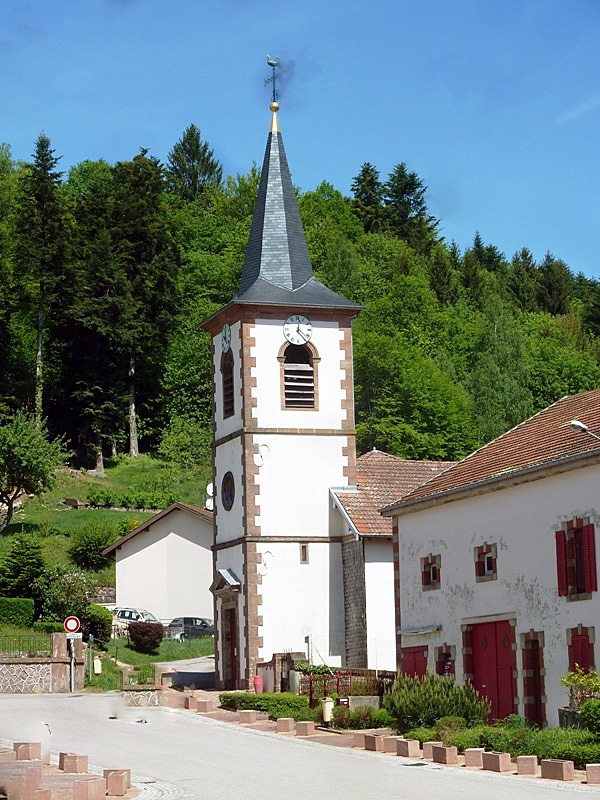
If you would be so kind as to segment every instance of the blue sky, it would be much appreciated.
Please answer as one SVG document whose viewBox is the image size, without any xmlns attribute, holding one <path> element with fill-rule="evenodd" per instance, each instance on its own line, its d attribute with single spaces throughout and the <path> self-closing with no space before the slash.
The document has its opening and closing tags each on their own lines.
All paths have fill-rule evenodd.
<svg viewBox="0 0 600 800">
<path fill-rule="evenodd" d="M 280 122 L 294 183 L 308 191 L 326 179 L 346 195 L 363 162 L 371 161 L 384 177 L 402 160 L 428 185 L 428 210 L 442 221 L 442 234 L 465 249 L 476 231 L 510 257 L 519 247 L 528 246 L 539 261 L 549 249 L 575 271 L 600 278 L 600 229 L 598 207 L 600 160 L 600 2 L 596 0 L 269 0 L 2 0 L 0 7 L 0 140 L 10 144 L 14 158 L 29 159 L 39 132 L 48 134 L 64 169 L 85 159 L 128 160 L 143 146 L 163 161 L 190 122 L 197 124 L 229 174 L 246 173 L 254 161 L 262 162 L 269 122 L 266 54 L 281 55 L 285 72 L 280 101 Z"/>
</svg>

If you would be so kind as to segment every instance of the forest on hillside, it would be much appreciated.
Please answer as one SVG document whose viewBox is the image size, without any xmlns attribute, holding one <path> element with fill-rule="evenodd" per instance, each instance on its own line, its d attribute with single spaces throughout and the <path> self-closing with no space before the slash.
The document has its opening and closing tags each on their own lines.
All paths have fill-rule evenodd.
<svg viewBox="0 0 600 800">
<path fill-rule="evenodd" d="M 243 175 L 224 177 L 221 165 L 195 125 L 189 125 L 163 164 L 143 149 L 128 162 L 84 161 L 62 174 L 59 159 L 45 133 L 36 139 L 31 163 L 15 163 L 8 145 L 0 145 L 0 425 L 20 411 L 45 424 L 52 437 L 62 436 L 76 463 L 90 466 L 100 454 L 151 451 L 184 464 L 209 460 L 212 410 L 209 340 L 198 324 L 236 295 L 260 174 L 255 164 Z M 325 181 L 316 190 L 297 193 L 314 273 L 328 287 L 365 307 L 354 323 L 355 397 L 358 449 L 363 452 L 374 447 L 407 458 L 458 459 L 564 395 L 600 386 L 600 283 L 573 271 L 550 252 L 537 264 L 526 246 L 508 256 L 480 237 L 473 219 L 474 241 L 464 252 L 440 235 L 441 222 L 428 213 L 425 185 L 401 160 L 387 177 L 371 164 L 358 165 L 350 198 Z"/>
</svg>

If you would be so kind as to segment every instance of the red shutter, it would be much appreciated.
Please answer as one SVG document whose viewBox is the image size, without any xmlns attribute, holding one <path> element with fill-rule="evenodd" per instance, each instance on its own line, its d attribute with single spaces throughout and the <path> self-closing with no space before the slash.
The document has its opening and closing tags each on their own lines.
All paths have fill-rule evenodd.
<svg viewBox="0 0 600 800">
<path fill-rule="evenodd" d="M 584 564 L 585 580 L 585 591 L 590 592 L 597 591 L 597 576 L 595 546 L 595 538 L 594 525 L 590 524 L 582 528 L 583 542 Z"/>
<path fill-rule="evenodd" d="M 485 565 L 484 561 L 479 558 L 478 559 L 475 563 L 476 571 L 476 576 L 479 577 L 483 577 L 485 574 Z"/>
<path fill-rule="evenodd" d="M 558 589 L 558 596 L 567 596 L 568 592 L 567 570 L 566 553 L 566 535 L 564 531 L 560 530 L 555 533 L 556 541 L 556 553 L 557 567 Z"/>
<path fill-rule="evenodd" d="M 580 667 L 585 673 L 589 672 L 593 664 L 592 649 L 589 640 L 588 634 L 573 634 L 569 651 L 569 664 L 570 670 L 574 670 L 576 665 Z"/>
</svg>

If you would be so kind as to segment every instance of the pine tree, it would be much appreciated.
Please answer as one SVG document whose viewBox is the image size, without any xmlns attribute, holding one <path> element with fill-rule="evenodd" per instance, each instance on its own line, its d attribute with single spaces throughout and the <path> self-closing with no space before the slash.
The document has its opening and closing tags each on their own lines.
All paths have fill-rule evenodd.
<svg viewBox="0 0 600 800">
<path fill-rule="evenodd" d="M 384 207 L 383 203 L 384 189 L 379 177 L 379 172 L 370 162 L 365 162 L 359 173 L 353 180 L 351 188 L 354 196 L 353 207 L 356 214 L 363 224 L 365 233 L 380 232 L 384 226 Z"/>
<path fill-rule="evenodd" d="M 65 252 L 67 237 L 64 213 L 59 192 L 59 187 L 62 174 L 56 168 L 60 159 L 55 156 L 48 137 L 43 133 L 37 138 L 33 164 L 28 167 L 21 183 L 16 212 L 16 240 L 15 255 L 16 265 L 22 276 L 22 286 L 31 310 L 35 307 L 37 314 L 36 330 L 35 387 L 35 415 L 37 422 L 41 422 L 44 384 L 43 366 L 44 358 L 44 334 L 61 293 L 65 290 Z"/>
<path fill-rule="evenodd" d="M 433 244 L 436 238 L 436 231 L 439 221 L 429 215 L 425 199 L 426 187 L 416 173 L 407 171 L 407 165 L 403 162 L 395 166 L 383 188 L 386 211 L 386 224 L 390 231 L 395 235 L 403 239 L 415 249 L 421 252 L 427 252 Z"/>
<path fill-rule="evenodd" d="M 191 202 L 197 199 L 210 184 L 221 184 L 223 173 L 222 165 L 215 159 L 213 150 L 209 146 L 208 142 L 202 141 L 200 129 L 192 123 L 185 130 L 182 137 L 174 146 L 168 155 L 168 162 L 166 173 L 168 191 L 178 194 L 184 201 Z"/>
</svg>

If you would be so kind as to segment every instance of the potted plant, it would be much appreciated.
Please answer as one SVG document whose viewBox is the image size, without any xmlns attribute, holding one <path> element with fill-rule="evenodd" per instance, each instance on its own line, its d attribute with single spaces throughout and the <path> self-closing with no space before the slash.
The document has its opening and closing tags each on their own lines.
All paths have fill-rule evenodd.
<svg viewBox="0 0 600 800">
<path fill-rule="evenodd" d="M 569 689 L 569 707 L 559 708 L 559 723 L 561 727 L 580 727 L 579 712 L 584 702 L 591 699 L 600 699 L 600 677 L 595 670 L 585 672 L 579 665 L 575 665 L 575 669 L 569 672 L 561 678 L 561 684 Z"/>
</svg>

